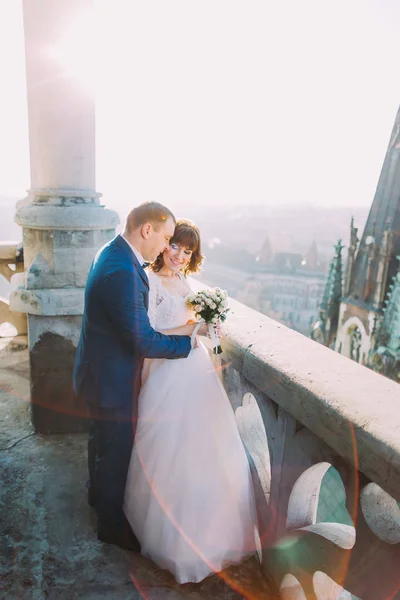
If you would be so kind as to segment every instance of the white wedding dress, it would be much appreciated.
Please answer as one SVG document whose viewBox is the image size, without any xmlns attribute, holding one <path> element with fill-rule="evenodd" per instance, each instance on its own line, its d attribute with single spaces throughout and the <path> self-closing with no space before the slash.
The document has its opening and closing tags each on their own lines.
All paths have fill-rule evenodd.
<svg viewBox="0 0 400 600">
<path fill-rule="evenodd" d="M 255 538 L 256 516 L 254 496 L 248 460 L 239 434 L 231 405 L 205 347 L 201 344 L 184 359 L 146 359 L 142 377 L 142 386 L 138 402 L 138 422 L 125 491 L 124 510 L 134 532 L 141 544 L 143 555 L 149 557 L 160 567 L 170 571 L 179 583 L 196 582 L 232 563 L 239 563 L 242 559 L 256 551 Z M 152 326 L 159 331 L 183 325 L 194 315 L 186 305 L 186 297 L 171 295 L 155 273 L 149 272 L 150 293 L 149 302 L 149 316 Z"/>
</svg>

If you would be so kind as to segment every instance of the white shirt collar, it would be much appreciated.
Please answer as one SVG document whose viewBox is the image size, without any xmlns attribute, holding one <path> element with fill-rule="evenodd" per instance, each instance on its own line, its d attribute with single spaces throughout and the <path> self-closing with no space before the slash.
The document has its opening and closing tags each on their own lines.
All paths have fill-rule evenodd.
<svg viewBox="0 0 400 600">
<path fill-rule="evenodd" d="M 145 261 L 143 257 L 136 248 L 131 245 L 131 244 L 122 233 L 121 236 L 129 246 L 135 255 L 140 265 L 143 266 L 143 265 Z"/>
</svg>

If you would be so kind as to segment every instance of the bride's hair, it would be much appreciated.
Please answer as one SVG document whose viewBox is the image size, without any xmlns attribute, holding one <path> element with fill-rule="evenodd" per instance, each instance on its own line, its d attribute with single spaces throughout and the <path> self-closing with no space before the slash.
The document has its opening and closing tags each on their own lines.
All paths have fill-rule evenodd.
<svg viewBox="0 0 400 600">
<path fill-rule="evenodd" d="M 184 269 L 183 272 L 186 277 L 192 273 L 199 272 L 204 258 L 201 252 L 201 245 L 200 232 L 197 226 L 190 221 L 181 219 L 177 221 L 175 228 L 174 234 L 169 243 L 174 243 L 187 248 L 192 251 L 191 259 Z M 150 265 L 150 269 L 155 272 L 160 271 L 164 264 L 163 253 L 161 253 L 154 262 Z"/>
</svg>

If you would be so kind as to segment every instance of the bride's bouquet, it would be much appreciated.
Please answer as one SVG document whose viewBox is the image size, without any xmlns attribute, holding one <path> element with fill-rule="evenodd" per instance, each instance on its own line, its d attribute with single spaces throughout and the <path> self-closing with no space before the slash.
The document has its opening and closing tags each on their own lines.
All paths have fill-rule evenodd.
<svg viewBox="0 0 400 600">
<path fill-rule="evenodd" d="M 218 288 L 203 290 L 189 296 L 187 303 L 194 311 L 197 319 L 208 324 L 208 329 L 213 345 L 213 353 L 218 354 L 222 353 L 222 349 L 219 340 L 218 336 L 215 330 L 215 326 L 219 321 L 224 322 L 230 309 L 228 307 L 227 292 Z"/>
</svg>

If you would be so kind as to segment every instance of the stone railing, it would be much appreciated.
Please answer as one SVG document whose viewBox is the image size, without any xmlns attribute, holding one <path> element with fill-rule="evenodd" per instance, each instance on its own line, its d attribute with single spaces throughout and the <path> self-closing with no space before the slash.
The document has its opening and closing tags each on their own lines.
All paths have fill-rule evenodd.
<svg viewBox="0 0 400 600">
<path fill-rule="evenodd" d="M 363 600 L 388 600 L 400 597 L 400 512 L 397 501 L 400 497 L 400 386 L 239 303 L 232 301 L 233 314 L 225 324 L 224 349 L 221 376 L 236 414 L 238 426 L 252 466 L 260 528 L 262 562 L 286 600 L 318 599 L 325 600 L 359 598 Z"/>
<path fill-rule="evenodd" d="M 23 272 L 24 268 L 22 244 L 13 242 L 0 242 L 0 275 L 10 282 L 12 277 L 17 273 Z M 9 300 L 0 296 L 0 326 L 4 323 L 9 323 L 15 327 L 19 336 L 27 333 L 27 319 L 25 314 L 18 312 L 11 311 L 9 305 Z"/>
</svg>

